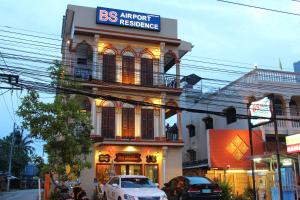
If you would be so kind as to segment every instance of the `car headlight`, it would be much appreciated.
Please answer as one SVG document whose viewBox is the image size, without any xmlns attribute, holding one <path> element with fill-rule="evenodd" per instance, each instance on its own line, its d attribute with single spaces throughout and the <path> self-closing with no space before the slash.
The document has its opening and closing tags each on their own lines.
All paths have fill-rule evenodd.
<svg viewBox="0 0 300 200">
<path fill-rule="evenodd" d="M 124 194 L 124 199 L 129 200 L 135 200 L 135 197 L 131 195 L 127 194 Z"/>
<path fill-rule="evenodd" d="M 166 195 L 162 195 L 164 196 L 161 196 L 161 200 L 168 200 L 167 196 Z"/>
</svg>

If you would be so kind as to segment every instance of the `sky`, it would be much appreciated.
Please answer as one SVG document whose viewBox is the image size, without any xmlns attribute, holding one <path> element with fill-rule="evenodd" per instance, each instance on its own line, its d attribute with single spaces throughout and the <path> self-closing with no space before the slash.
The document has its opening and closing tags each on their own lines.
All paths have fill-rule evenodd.
<svg viewBox="0 0 300 200">
<path fill-rule="evenodd" d="M 279 69 L 279 59 L 281 60 L 284 70 L 293 71 L 293 62 L 300 60 L 300 16 L 295 16 L 233 5 L 211 0 L 137 0 L 88 0 L 25 0 L 0 0 L 0 26 L 8 26 L 16 28 L 37 31 L 53 35 L 59 36 L 61 32 L 62 19 L 68 4 L 80 5 L 84 6 L 95 7 L 100 6 L 133 11 L 156 14 L 169 18 L 174 18 L 178 20 L 178 38 L 191 42 L 194 46 L 193 50 L 186 56 L 190 59 L 213 61 L 211 60 L 238 64 L 238 66 L 244 66 L 250 69 L 237 69 L 245 72 L 249 71 L 255 64 L 259 67 L 265 66 L 270 69 Z M 14 113 L 20 103 L 20 99 L 26 92 L 21 93 L 16 91 L 6 93 L 1 95 L 6 90 L 0 90 L 0 137 L 7 135 L 12 131 L 14 120 L 19 126 L 21 121 Z M 237 2 L 286 11 L 296 13 L 300 13 L 300 3 L 295 1 L 287 0 L 233 0 Z M 203 77 L 223 77 L 222 75 L 205 70 L 197 69 L 196 74 Z M 38 140 L 35 144 L 38 154 L 42 155 L 42 143 Z M 181 74 L 186 75 L 190 73 L 191 70 L 183 69 Z M 51 96 L 43 95 L 45 101 L 51 101 Z M 241 75 L 230 75 L 229 79 L 233 80 Z M 0 46 L 0 51 L 4 51 Z"/>
</svg>

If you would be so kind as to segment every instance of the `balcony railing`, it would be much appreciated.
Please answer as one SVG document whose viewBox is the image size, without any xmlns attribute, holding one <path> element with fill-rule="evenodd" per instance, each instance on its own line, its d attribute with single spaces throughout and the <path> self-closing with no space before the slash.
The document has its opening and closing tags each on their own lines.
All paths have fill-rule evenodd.
<svg viewBox="0 0 300 200">
<path fill-rule="evenodd" d="M 247 78 L 246 77 L 247 82 L 253 82 L 262 81 L 273 82 L 288 83 L 297 84 L 295 83 L 300 83 L 300 74 L 292 72 L 281 71 L 271 70 L 257 69 L 250 74 L 249 74 Z"/>
<path fill-rule="evenodd" d="M 292 119 L 299 120 L 299 121 L 291 121 L 279 119 L 276 120 L 277 122 L 278 129 L 287 129 L 285 130 L 292 129 L 290 130 L 300 129 L 300 120 L 300 116 L 293 116 L 289 117 Z M 263 125 L 264 130 L 265 129 L 268 129 L 273 130 L 274 128 L 274 123 L 270 123 Z M 279 116 L 278 114 L 277 118 L 287 118 L 287 116 Z"/>
<path fill-rule="evenodd" d="M 138 85 L 141 85 L 147 87 L 161 87 L 161 86 L 169 88 L 177 88 L 176 77 L 176 75 L 162 74 L 154 74 L 153 77 L 153 83 L 152 85 L 146 84 L 148 85 L 143 85 L 140 80 L 140 84 L 136 84 Z M 94 73 L 93 75 L 93 70 L 83 66 L 81 67 L 74 67 L 73 74 L 75 79 L 90 80 L 101 80 L 99 75 L 99 72 L 98 75 L 99 77 L 95 77 Z"/>
</svg>

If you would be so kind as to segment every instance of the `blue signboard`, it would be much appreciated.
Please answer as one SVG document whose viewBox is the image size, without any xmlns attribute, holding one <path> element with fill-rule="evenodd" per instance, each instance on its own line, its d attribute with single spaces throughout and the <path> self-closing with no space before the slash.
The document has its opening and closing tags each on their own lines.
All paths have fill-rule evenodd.
<svg viewBox="0 0 300 200">
<path fill-rule="evenodd" d="M 101 7 L 97 7 L 96 14 L 96 23 L 101 24 L 106 24 L 119 26 L 130 27 L 134 28 L 150 30 L 155 31 L 160 31 L 160 16 L 151 14 L 141 13 L 129 11 L 114 9 Z"/>
</svg>

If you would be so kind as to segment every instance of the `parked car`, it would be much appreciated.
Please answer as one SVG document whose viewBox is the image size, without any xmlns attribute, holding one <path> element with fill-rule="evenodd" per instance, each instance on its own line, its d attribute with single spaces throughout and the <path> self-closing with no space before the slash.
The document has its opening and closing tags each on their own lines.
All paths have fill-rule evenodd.
<svg viewBox="0 0 300 200">
<path fill-rule="evenodd" d="M 195 200 L 220 200 L 221 198 L 221 190 L 217 183 L 216 183 L 209 179 L 205 177 L 197 176 L 179 176 L 174 178 L 167 183 L 165 183 L 165 185 L 162 189 L 167 195 L 168 200 L 190 200 L 188 199 Z"/>
<path fill-rule="evenodd" d="M 157 187 L 154 183 L 150 181 L 147 177 L 138 175 L 122 175 L 118 176 L 115 176 L 110 179 L 105 185 L 103 189 L 104 190 L 103 199 L 104 200 L 167 200 L 167 197 L 165 193 Z"/>
</svg>

